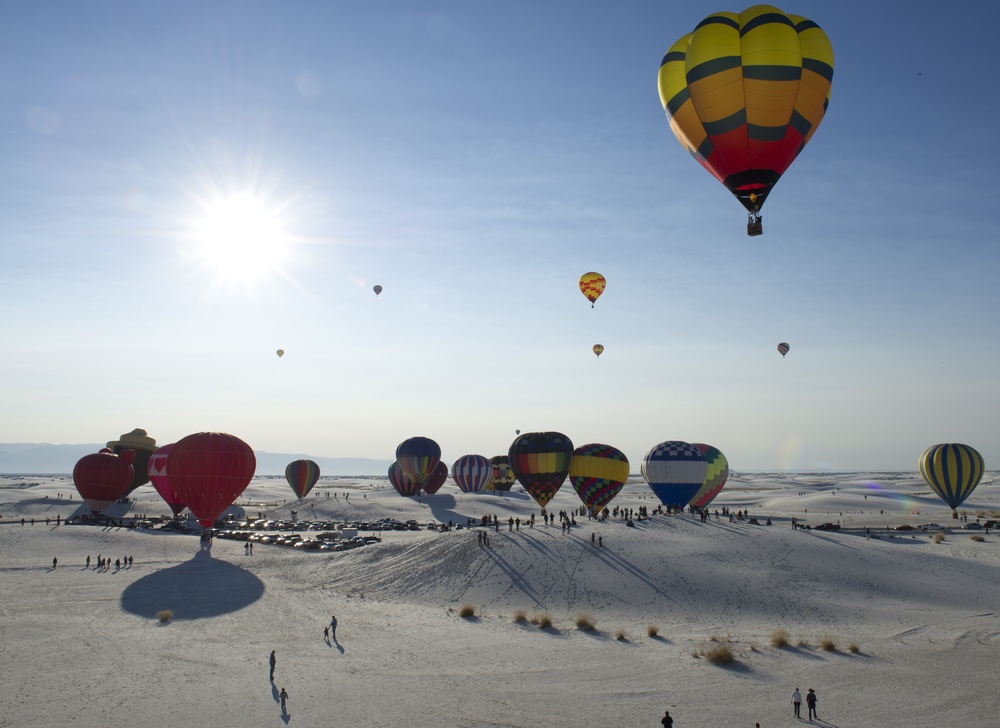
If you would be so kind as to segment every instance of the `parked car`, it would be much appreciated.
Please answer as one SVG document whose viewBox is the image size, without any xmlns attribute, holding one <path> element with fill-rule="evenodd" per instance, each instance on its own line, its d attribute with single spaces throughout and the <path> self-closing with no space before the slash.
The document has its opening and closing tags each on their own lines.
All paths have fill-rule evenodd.
<svg viewBox="0 0 1000 728">
<path fill-rule="evenodd" d="M 840 530 L 841 526 L 838 524 L 828 522 L 817 525 L 815 528 L 817 530 Z"/>
<path fill-rule="evenodd" d="M 896 531 L 910 531 L 914 530 L 914 527 L 908 524 L 903 524 L 896 527 L 895 528 Z"/>
</svg>

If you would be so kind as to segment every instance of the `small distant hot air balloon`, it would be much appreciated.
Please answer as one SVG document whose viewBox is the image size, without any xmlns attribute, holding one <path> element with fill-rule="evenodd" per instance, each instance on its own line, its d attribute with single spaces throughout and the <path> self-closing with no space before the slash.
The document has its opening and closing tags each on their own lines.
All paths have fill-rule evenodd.
<svg viewBox="0 0 1000 728">
<path fill-rule="evenodd" d="M 785 343 L 786 342 L 782 342 L 777 345 L 777 351 L 782 355 L 783 359 L 788 352 L 789 352 L 790 348 L 789 344 Z"/>
<path fill-rule="evenodd" d="M 493 472 L 493 466 L 488 459 L 480 455 L 465 455 L 456 460 L 452 467 L 452 477 L 462 492 L 477 493 L 485 489 L 492 480 Z"/>
<path fill-rule="evenodd" d="M 722 452 L 715 447 L 699 443 L 692 443 L 705 455 L 707 466 L 705 481 L 691 500 L 690 505 L 699 508 L 706 508 L 722 490 L 728 478 L 729 472 L 728 461 Z"/>
<path fill-rule="evenodd" d="M 667 441 L 659 444 L 649 451 L 642 462 L 641 469 L 642 476 L 663 505 L 685 508 L 704 483 L 707 472 L 707 461 L 700 449 L 690 443 L 679 441 Z"/>
<path fill-rule="evenodd" d="M 609 445 L 593 443 L 578 447 L 573 452 L 569 467 L 569 478 L 574 489 L 586 507 L 595 512 L 602 510 L 620 491 L 629 475 L 629 461 L 622 451 Z"/>
<path fill-rule="evenodd" d="M 164 500 L 175 516 L 179 515 L 186 507 L 170 483 L 167 468 L 168 457 L 173 447 L 173 442 L 156 450 L 150 458 L 147 466 L 149 477 L 155 489 Z"/>
<path fill-rule="evenodd" d="M 420 485 L 412 481 L 404 472 L 398 461 L 396 461 L 388 468 L 388 477 L 390 482 L 396 491 L 403 497 L 411 497 L 417 494 L 420 489 Z"/>
<path fill-rule="evenodd" d="M 582 293 L 592 304 L 592 308 L 605 289 L 606 285 L 606 280 L 604 276 L 595 272 L 589 272 L 582 275 L 579 281 L 579 287 Z"/>
<path fill-rule="evenodd" d="M 320 470 L 318 464 L 311 460 L 301 459 L 289 463 L 285 471 L 285 478 L 298 498 L 305 498 L 315 485 L 320 476 Z"/>
<path fill-rule="evenodd" d="M 432 439 L 420 436 L 416 436 L 408 439 L 399 444 L 396 451 L 396 458 L 406 475 L 419 486 L 422 486 L 438 464 L 441 454 L 440 446 Z"/>
<path fill-rule="evenodd" d="M 377 284 L 373 286 L 373 290 L 377 297 L 379 296 L 383 289 L 384 288 L 380 285 Z"/>
<path fill-rule="evenodd" d="M 170 483 L 183 502 L 204 528 L 211 528 L 218 517 L 245 489 L 253 477 L 256 467 L 256 460 L 252 448 L 240 438 L 224 433 L 204 432 L 186 436 L 174 444 L 168 456 L 167 465 Z"/>
<path fill-rule="evenodd" d="M 570 459 L 573 452 L 573 444 L 566 435 L 556 432 L 535 432 L 522 434 L 511 444 L 508 455 L 510 464 L 517 478 L 525 489 L 540 506 L 544 507 L 555 495 L 568 475 Z"/>
<path fill-rule="evenodd" d="M 919 459 L 918 464 L 920 473 L 925 482 L 954 510 L 971 494 L 981 479 L 985 469 L 984 461 L 980 453 L 970 446 L 954 443 L 934 445 L 927 449 Z"/>
<path fill-rule="evenodd" d="M 516 429 L 515 432 L 516 435 L 520 435 L 520 432 L 522 432 L 518 429 Z"/>
<path fill-rule="evenodd" d="M 425 494 L 432 495 L 437 493 L 447 480 L 448 476 L 448 470 L 447 466 L 444 462 L 439 461 L 432 472 L 429 475 L 421 487 Z"/>
<path fill-rule="evenodd" d="M 276 353 L 279 358 L 283 357 L 284 353 L 285 353 L 283 349 L 280 349 L 276 350 Z"/>
<path fill-rule="evenodd" d="M 595 344 L 593 347 L 593 351 L 595 355 L 599 358 L 601 354 L 602 354 L 604 350 L 604 346 L 600 344 Z"/>
<path fill-rule="evenodd" d="M 77 462 L 73 471 L 73 480 L 81 496 L 94 515 L 99 515 L 105 509 L 125 494 L 133 479 L 134 473 L 132 464 L 135 452 L 129 449 L 115 455 L 110 448 L 103 448 L 99 452 L 86 455 Z"/>
</svg>

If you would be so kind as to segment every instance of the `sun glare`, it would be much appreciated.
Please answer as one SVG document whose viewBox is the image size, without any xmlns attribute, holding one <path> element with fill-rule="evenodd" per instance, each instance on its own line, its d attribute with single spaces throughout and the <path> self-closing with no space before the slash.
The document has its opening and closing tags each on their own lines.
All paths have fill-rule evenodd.
<svg viewBox="0 0 1000 728">
<path fill-rule="evenodd" d="M 221 280 L 250 283 L 274 273 L 281 273 L 284 259 L 288 251 L 288 239 L 282 228 L 279 215 L 258 198 L 248 193 L 238 193 L 216 203 L 207 209 L 204 216 L 195 226 L 192 251 L 199 267 L 210 269 Z"/>
</svg>

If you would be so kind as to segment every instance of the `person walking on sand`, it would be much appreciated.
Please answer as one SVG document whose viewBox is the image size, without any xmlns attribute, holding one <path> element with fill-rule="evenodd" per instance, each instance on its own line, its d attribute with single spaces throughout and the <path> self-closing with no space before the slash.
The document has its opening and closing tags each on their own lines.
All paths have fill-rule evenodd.
<svg viewBox="0 0 1000 728">
<path fill-rule="evenodd" d="M 791 701 L 793 708 L 794 717 L 800 718 L 800 710 L 802 699 L 801 693 L 799 692 L 799 688 L 795 688 L 791 697 Z"/>
<path fill-rule="evenodd" d="M 270 670 L 270 681 L 273 682 L 274 678 L 274 674 L 276 663 L 276 659 L 275 650 L 272 650 L 270 654 L 269 660 Z"/>
<path fill-rule="evenodd" d="M 811 720 L 817 717 L 816 710 L 817 696 L 814 690 L 810 688 L 807 693 L 806 698 L 806 702 L 808 707 L 809 719 Z"/>
<path fill-rule="evenodd" d="M 661 725 L 667 728 L 672 728 L 673 724 L 673 719 L 670 714 L 668 709 L 661 720 Z"/>
<path fill-rule="evenodd" d="M 56 556 L 53 559 L 53 569 L 56 569 L 58 561 Z"/>
<path fill-rule="evenodd" d="M 324 640 L 329 641 L 329 627 L 327 626 L 325 627 L 324 628 Z"/>
<path fill-rule="evenodd" d="M 286 712 L 286 702 L 288 698 L 288 695 L 285 689 L 286 688 L 282 688 L 279 694 L 282 712 Z"/>
<path fill-rule="evenodd" d="M 331 619 L 330 630 L 331 636 L 334 641 L 336 641 L 336 637 L 337 619 L 334 614 Z"/>
</svg>

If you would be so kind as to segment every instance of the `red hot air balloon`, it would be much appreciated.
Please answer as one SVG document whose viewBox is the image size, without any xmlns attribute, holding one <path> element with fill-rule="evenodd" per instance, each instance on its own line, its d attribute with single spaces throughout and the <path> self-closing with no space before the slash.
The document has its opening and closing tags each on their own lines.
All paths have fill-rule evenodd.
<svg viewBox="0 0 1000 728">
<path fill-rule="evenodd" d="M 294 492 L 298 498 L 305 498 L 317 482 L 320 476 L 320 470 L 318 464 L 310 460 L 301 459 L 292 462 L 286 467 L 285 474 L 286 479 Z"/>
<path fill-rule="evenodd" d="M 440 459 L 441 453 L 439 445 L 432 439 L 420 436 L 416 436 L 408 439 L 399 444 L 396 451 L 396 459 L 407 476 L 421 487 L 436 467 Z"/>
<path fill-rule="evenodd" d="M 158 449 L 150 456 L 147 469 L 151 482 L 156 490 L 164 500 L 175 516 L 179 515 L 186 507 L 170 483 L 167 471 L 167 462 L 169 454 L 173 447 L 172 443 Z"/>
<path fill-rule="evenodd" d="M 94 515 L 100 515 L 102 511 L 125 494 L 133 480 L 134 474 L 132 463 L 135 454 L 133 450 L 125 450 L 115 455 L 110 448 L 103 448 L 99 452 L 86 455 L 77 462 L 73 471 L 74 482 L 81 496 Z"/>
<path fill-rule="evenodd" d="M 202 432 L 186 436 L 175 444 L 168 457 L 167 467 L 171 484 L 182 500 L 204 528 L 211 528 L 216 519 L 245 489 L 253 477 L 256 467 L 256 460 L 252 448 L 242 440 L 230 434 Z"/>
<path fill-rule="evenodd" d="M 412 481 L 404 472 L 398 461 L 396 461 L 388 468 L 388 477 L 390 482 L 396 491 L 403 497 L 411 497 L 419 493 L 420 485 Z"/>
<path fill-rule="evenodd" d="M 423 491 L 427 494 L 432 495 L 438 492 L 446 481 L 448 476 L 448 469 L 445 463 L 439 461 L 431 474 L 427 478 L 422 487 Z"/>
</svg>

